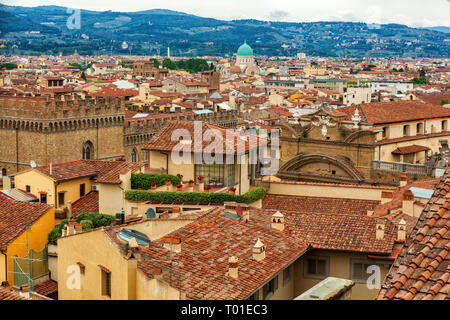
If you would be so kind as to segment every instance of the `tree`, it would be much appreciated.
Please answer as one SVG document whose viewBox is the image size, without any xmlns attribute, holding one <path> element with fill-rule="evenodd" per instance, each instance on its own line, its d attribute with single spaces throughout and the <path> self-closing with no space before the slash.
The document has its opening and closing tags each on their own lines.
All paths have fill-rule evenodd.
<svg viewBox="0 0 450 320">
<path fill-rule="evenodd" d="M 152 58 L 148 61 L 153 62 L 155 68 L 159 68 L 160 64 L 160 63 L 157 59 L 153 58 Z"/>
<path fill-rule="evenodd" d="M 4 68 L 8 70 L 17 69 L 17 65 L 13 63 L 1 63 L 0 65 L 0 69 L 3 69 Z"/>
<path fill-rule="evenodd" d="M 411 79 L 411 83 L 421 85 L 428 85 L 429 83 L 428 79 L 424 77 L 418 77 L 420 78 L 415 78 Z"/>
<path fill-rule="evenodd" d="M 421 78 L 425 78 L 426 74 L 425 70 L 424 69 L 420 69 L 422 70 L 419 70 L 419 74 Z"/>
</svg>

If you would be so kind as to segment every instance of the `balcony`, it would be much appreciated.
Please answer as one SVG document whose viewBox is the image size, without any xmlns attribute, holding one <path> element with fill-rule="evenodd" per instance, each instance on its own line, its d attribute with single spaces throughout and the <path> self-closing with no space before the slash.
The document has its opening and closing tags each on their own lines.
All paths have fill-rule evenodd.
<svg viewBox="0 0 450 320">
<path fill-rule="evenodd" d="M 434 168 L 421 164 L 414 164 L 399 162 L 380 161 L 374 160 L 372 163 L 372 169 L 377 170 L 393 172 L 406 172 L 407 174 L 422 175 L 426 175 L 431 176 Z"/>
</svg>

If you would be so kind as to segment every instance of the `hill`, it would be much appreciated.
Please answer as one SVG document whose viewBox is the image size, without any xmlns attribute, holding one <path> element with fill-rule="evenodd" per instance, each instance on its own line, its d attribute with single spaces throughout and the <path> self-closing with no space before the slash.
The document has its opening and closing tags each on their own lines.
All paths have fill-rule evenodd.
<svg viewBox="0 0 450 320">
<path fill-rule="evenodd" d="M 173 55 L 188 56 L 213 55 L 232 55 L 245 39 L 253 48 L 257 55 L 293 55 L 301 51 L 309 55 L 333 57 L 364 57 L 369 50 L 371 56 L 448 57 L 450 49 L 444 40 L 449 39 L 446 33 L 433 30 L 411 28 L 397 24 L 373 24 L 346 22 L 329 22 L 295 23 L 252 20 L 239 20 L 227 21 L 209 18 L 163 9 L 156 9 L 134 12 L 94 11 L 80 10 L 81 25 L 79 29 L 69 29 L 67 22 L 72 13 L 66 7 L 50 6 L 26 7 L 0 5 L 0 24 L 1 38 L 7 41 L 7 47 L 0 50 L 0 53 L 46 54 L 71 54 L 76 50 L 81 54 L 129 54 L 152 55 L 166 52 L 168 45 Z M 124 40 L 129 44 L 128 49 L 122 49 L 121 45 Z M 16 44 L 18 48 L 12 49 L 12 44 Z"/>
</svg>

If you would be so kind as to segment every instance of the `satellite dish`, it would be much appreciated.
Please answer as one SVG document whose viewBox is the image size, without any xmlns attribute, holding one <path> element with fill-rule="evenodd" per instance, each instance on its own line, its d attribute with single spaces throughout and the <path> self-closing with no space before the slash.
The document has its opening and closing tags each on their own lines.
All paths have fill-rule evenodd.
<svg viewBox="0 0 450 320">
<path fill-rule="evenodd" d="M 122 49 L 127 49 L 128 47 L 128 46 L 127 42 L 123 41 L 122 46 L 121 44 Z"/>
<path fill-rule="evenodd" d="M 35 162 L 36 161 L 31 160 L 33 161 L 30 161 L 30 164 L 31 168 L 35 168 L 37 166 Z"/>
</svg>

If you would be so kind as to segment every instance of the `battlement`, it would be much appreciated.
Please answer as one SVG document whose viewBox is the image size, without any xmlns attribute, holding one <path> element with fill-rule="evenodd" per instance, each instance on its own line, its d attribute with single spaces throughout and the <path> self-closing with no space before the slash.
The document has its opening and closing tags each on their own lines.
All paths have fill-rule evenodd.
<svg viewBox="0 0 450 320">
<path fill-rule="evenodd" d="M 170 121 L 182 120 L 195 121 L 204 121 L 209 123 L 231 127 L 228 123 L 237 123 L 238 113 L 235 109 L 234 110 L 226 111 L 198 115 L 190 112 L 170 113 L 160 113 L 156 111 L 154 113 L 150 113 L 149 116 L 143 119 L 135 118 L 137 119 L 127 119 L 124 124 L 124 133 L 125 135 L 155 132 L 163 127 L 167 123 Z"/>
<path fill-rule="evenodd" d="M 9 96 L 0 96 L 0 118 L 28 119 L 29 120 L 48 120 L 71 119 L 85 119 L 91 117 L 119 115 L 123 115 L 125 108 L 124 97 L 97 97 L 93 98 L 88 96 L 84 99 L 76 94 L 74 95 L 66 95 L 55 98 L 51 98 L 47 96 L 43 97 Z"/>
</svg>

